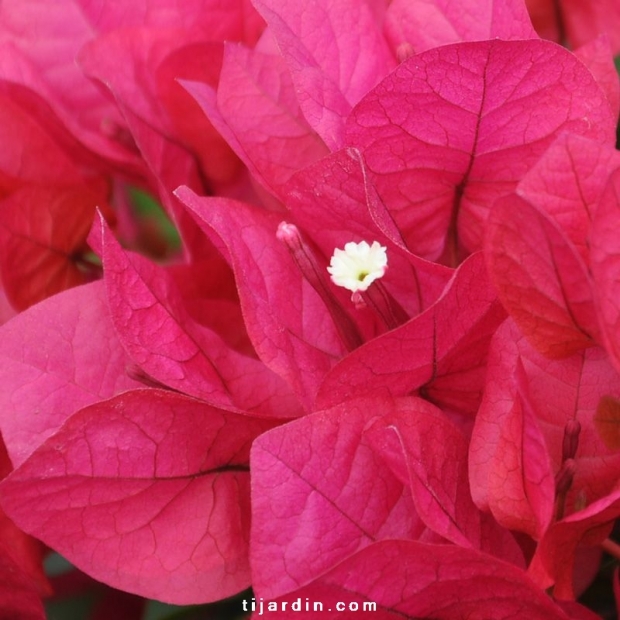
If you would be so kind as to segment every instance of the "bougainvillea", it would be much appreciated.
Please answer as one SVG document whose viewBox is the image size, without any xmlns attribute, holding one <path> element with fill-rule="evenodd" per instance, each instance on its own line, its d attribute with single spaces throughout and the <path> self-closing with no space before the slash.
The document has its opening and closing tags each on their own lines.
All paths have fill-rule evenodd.
<svg viewBox="0 0 620 620">
<path fill-rule="evenodd" d="M 175 605 L 199 605 L 205 619 L 232 613 L 236 618 L 347 617 L 361 611 L 376 618 L 590 620 L 610 611 L 579 598 L 594 580 L 618 598 L 618 571 L 605 583 L 609 566 L 620 561 L 613 525 L 620 516 L 620 240 L 620 156 L 615 149 L 620 90 L 613 54 L 620 50 L 620 15 L 615 2 L 497 0 L 454 4 L 443 0 L 211 0 L 140 2 L 7 0 L 0 5 L 0 352 L 0 617 L 41 620 L 47 599 L 100 587 L 100 604 L 89 617 L 141 615 L 147 599 Z M 66 581 L 45 573 L 43 560 L 61 555 L 72 564 Z"/>
</svg>

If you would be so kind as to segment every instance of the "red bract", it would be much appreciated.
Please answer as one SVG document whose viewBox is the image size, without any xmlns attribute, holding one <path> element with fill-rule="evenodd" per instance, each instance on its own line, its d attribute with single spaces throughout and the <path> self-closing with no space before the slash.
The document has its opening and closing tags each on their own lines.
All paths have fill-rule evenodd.
<svg viewBox="0 0 620 620">
<path fill-rule="evenodd" d="M 128 358 L 121 346 L 111 320 L 102 283 L 94 283 L 67 291 L 37 305 L 22 313 L 0 328 L 2 364 L 0 364 L 0 427 L 12 462 L 16 466 L 21 463 L 74 412 L 87 405 L 125 390 L 139 385 L 127 375 Z"/>
<path fill-rule="evenodd" d="M 533 620 L 567 620 L 571 618 L 593 618 L 582 607 L 575 605 L 575 614 L 568 615 L 530 580 L 524 572 L 513 566 L 478 551 L 447 545 L 428 544 L 416 541 L 377 541 L 319 577 L 312 583 L 274 602 L 279 606 L 268 617 L 287 619 L 291 618 L 292 603 L 300 598 L 301 612 L 295 612 L 295 616 L 307 620 L 317 616 L 312 605 L 315 601 L 324 603 L 322 616 L 331 619 L 341 618 L 347 610 L 362 614 L 364 601 L 377 603 L 372 615 L 380 620 L 397 620 L 404 617 L 449 620 L 465 617 L 480 619 L 507 620 L 526 618 Z M 268 609 L 266 600 L 264 604 L 265 615 L 254 614 L 252 618 L 257 619 L 266 615 Z M 281 611 L 283 601 L 288 602 L 285 611 Z M 358 607 L 347 607 L 351 603 L 357 603 Z M 310 611 L 306 611 L 306 600 L 310 606 Z M 344 602 L 344 608 L 336 606 Z"/>
<path fill-rule="evenodd" d="M 344 404 L 327 411 L 316 413 L 276 429 L 257 439 L 252 449 L 252 536 L 251 559 L 254 578 L 253 586 L 258 597 L 273 598 L 305 585 L 348 556 L 378 540 L 389 538 L 419 538 L 426 529 L 416 514 L 408 491 L 371 447 L 364 435 L 364 429 L 371 420 L 395 406 L 390 399 L 370 398 Z"/>
<path fill-rule="evenodd" d="M 0 584 L 0 616 L 8 618 L 44 618 L 40 597 L 51 593 L 51 588 L 42 568 L 43 545 L 18 529 L 0 508 Z M 0 479 L 4 479 L 12 469 L 4 444 L 0 438 Z"/>
<path fill-rule="evenodd" d="M 293 219 L 310 237 L 328 261 L 336 248 L 342 248 L 348 241 L 377 240 L 387 247 L 389 266 L 388 276 L 384 280 L 385 287 L 411 316 L 417 315 L 437 300 L 452 274 L 450 269 L 424 260 L 406 250 L 401 234 L 385 205 L 379 200 L 370 180 L 359 152 L 354 149 L 342 149 L 297 172 L 285 187 L 286 205 Z M 351 309 L 350 294 L 333 286 L 335 294 L 340 293 L 341 304 Z"/>
<path fill-rule="evenodd" d="M 424 312 L 396 329 L 374 339 L 353 352 L 336 365 L 320 386 L 317 402 L 324 407 L 358 395 L 369 394 L 377 390 L 386 391 L 392 395 L 404 395 L 417 391 L 434 402 L 458 411 L 474 414 L 478 407 L 484 384 L 486 355 L 490 338 L 505 317 L 505 312 L 497 300 L 495 291 L 487 279 L 482 256 L 478 254 L 467 260 L 456 272 L 439 299 Z"/>
<path fill-rule="evenodd" d="M 616 55 L 620 49 L 620 8 L 614 0 L 603 0 L 593 3 L 583 0 L 525 0 L 534 25 L 541 36 L 563 43 L 567 40 L 574 47 L 578 47 L 591 41 L 604 32 L 609 36 L 613 51 Z"/>
<path fill-rule="evenodd" d="M 97 203 L 106 211 L 108 185 L 102 177 L 83 171 L 84 150 L 66 131 L 45 106 L 44 102 L 31 93 L 25 93 L 20 106 L 13 101 L 13 95 L 22 91 L 6 83 L 0 83 L 0 130 L 4 145 L 0 162 L 0 272 L 6 293 L 13 306 L 21 310 L 55 293 L 93 278 L 93 270 L 84 257 L 87 252 L 86 237 Z"/>
<path fill-rule="evenodd" d="M 534 351 L 510 321 L 497 331 L 489 361 L 488 383 L 483 402 L 475 423 L 470 449 L 470 478 L 473 496 L 478 506 L 491 511 L 499 522 L 509 528 L 526 532 L 535 539 L 544 541 L 548 527 L 562 529 L 563 519 L 580 522 L 584 531 L 609 520 L 614 512 L 605 505 L 615 496 L 615 487 L 620 469 L 620 453 L 601 436 L 593 413 L 607 400 L 617 400 L 620 394 L 620 380 L 602 349 L 593 347 L 560 361 L 551 361 Z M 559 561 L 556 570 L 567 571 L 568 580 L 572 579 L 570 570 Z M 606 509 L 604 518 L 599 516 L 594 504 Z M 546 554 L 553 554 L 551 542 L 546 541 Z M 562 571 L 564 585 L 567 578 Z"/>
<path fill-rule="evenodd" d="M 100 37 L 83 48 L 80 53 L 80 63 L 87 75 L 99 79 L 111 90 L 125 115 L 129 113 L 147 124 L 151 131 L 166 138 L 165 143 L 183 138 L 187 149 L 178 149 L 185 159 L 191 158 L 190 150 L 195 148 L 200 161 L 206 164 L 204 172 L 217 183 L 226 184 L 239 170 L 230 150 L 214 131 L 187 94 L 174 80 L 181 78 L 189 79 L 201 77 L 206 80 L 216 82 L 221 64 L 221 45 L 203 43 L 203 33 L 199 31 L 184 31 L 170 27 L 165 29 L 144 28 L 122 29 Z M 144 144 L 145 138 L 136 133 L 136 121 L 129 118 L 128 123 L 146 160 L 157 175 L 161 174 Z M 186 130 L 185 124 L 190 118 L 193 123 L 193 134 Z M 209 150 L 218 152 L 217 158 L 207 156 Z M 118 73 L 118 65 L 126 67 L 125 73 Z"/>
<path fill-rule="evenodd" d="M 529 573 L 538 583 L 541 588 L 547 588 L 553 585 L 554 598 L 568 600 L 575 598 L 574 586 L 575 570 L 580 570 L 574 559 L 579 545 L 599 546 L 610 533 L 620 510 L 620 491 L 615 491 L 556 523 L 552 524 L 539 544 L 529 569 Z"/>
<path fill-rule="evenodd" d="M 620 307 L 618 303 L 618 289 L 620 266 L 619 258 L 620 254 L 620 248 L 618 238 L 614 232 L 620 224 L 620 171 L 615 171 L 610 177 L 606 188 L 594 217 L 591 236 L 591 261 L 596 290 L 596 299 L 600 314 L 604 343 L 616 367 L 620 372 L 620 340 L 618 332 L 620 328 Z"/>
<path fill-rule="evenodd" d="M 224 242 L 234 270 L 247 329 L 258 354 L 265 364 L 289 383 L 303 404 L 310 408 L 320 380 L 338 358 L 345 354 L 345 349 L 328 312 L 320 298 L 303 278 L 299 270 L 291 260 L 285 247 L 276 238 L 276 228 L 282 217 L 257 208 L 223 199 L 206 199 L 198 197 L 186 188 L 181 188 L 175 193 L 197 216 L 207 232 L 216 233 Z"/>
<path fill-rule="evenodd" d="M 444 538 L 462 547 L 478 549 L 520 566 L 525 567 L 522 553 L 511 533 L 498 525 L 490 514 L 479 511 L 472 501 L 468 482 L 467 463 L 468 442 L 464 434 L 438 409 L 422 399 L 412 398 L 401 401 L 387 412 L 383 408 L 381 417 L 367 431 L 373 446 L 379 455 L 388 462 L 399 478 L 410 488 L 416 510 L 427 527 Z"/>
<path fill-rule="evenodd" d="M 254 437 L 273 426 L 273 422 L 218 410 L 198 401 L 164 390 L 135 390 L 82 409 L 69 420 L 0 485 L 1 506 L 21 528 L 48 543 L 83 570 L 114 587 L 179 604 L 213 601 L 235 593 L 250 585 L 247 552 L 249 529 L 249 448 Z"/>
<path fill-rule="evenodd" d="M 605 93 L 610 104 L 613 114 L 617 117 L 620 112 L 620 83 L 615 65 L 614 60 L 607 37 L 600 37 L 582 46 L 574 52 L 576 57 L 583 62 L 595 78 L 601 88 Z"/>
<path fill-rule="evenodd" d="M 147 378 L 225 409 L 238 409 L 294 418 L 300 407 L 282 381 L 259 361 L 235 351 L 213 331 L 196 323 L 185 310 L 184 301 L 169 272 L 134 254 L 124 252 L 102 221 L 102 253 L 106 286 L 113 321 L 122 343 L 135 363 Z"/>
<path fill-rule="evenodd" d="M 526 8 L 522 0 L 494 0 L 484 3 L 473 3 L 464 10 L 462 5 L 456 5 L 448 0 L 392 0 L 386 13 L 386 29 L 387 35 L 394 48 L 408 56 L 414 53 L 419 53 L 438 46 L 464 41 L 477 41 L 497 38 L 506 40 L 517 39 L 533 39 L 537 37 L 529 20 Z M 411 46 L 408 54 L 406 44 Z"/>
<path fill-rule="evenodd" d="M 550 357 L 565 357 L 592 345 L 598 334 L 598 321 L 592 301 L 592 285 L 587 266 L 563 233 L 550 217 L 516 195 L 497 201 L 489 219 L 486 249 L 490 271 L 504 305 L 537 349 Z"/>
<path fill-rule="evenodd" d="M 341 248 L 351 241 L 370 240 L 385 244 L 389 258 L 389 270 L 381 286 L 391 306 L 399 306 L 402 321 L 419 313 L 435 301 L 450 276 L 449 270 L 416 257 L 402 247 L 398 230 L 378 200 L 364 173 L 363 164 L 354 150 L 336 152 L 293 176 L 285 188 L 290 213 L 285 217 L 303 227 L 299 233 L 317 265 L 313 268 L 297 265 L 278 236 L 277 228 L 283 217 L 243 204 L 211 199 L 199 199 L 183 187 L 176 193 L 196 215 L 204 230 L 219 248 L 223 239 L 236 277 L 248 333 L 262 361 L 289 382 L 301 400 L 310 408 L 320 383 L 333 365 L 349 351 L 386 330 L 385 317 L 352 303 L 348 292 L 329 281 L 327 267 L 334 248 Z M 331 401 L 323 401 L 325 407 L 342 400 L 340 393 L 334 393 Z M 386 355 L 397 355 L 399 345 L 385 350 Z M 375 346 L 386 346 L 387 340 Z"/>
<path fill-rule="evenodd" d="M 275 195 L 280 195 L 281 186 L 290 178 L 291 174 L 327 153 L 327 147 L 311 128 L 301 114 L 293 83 L 283 60 L 280 56 L 252 51 L 239 45 L 225 44 L 222 68 L 217 93 L 208 84 L 183 81 L 184 86 L 248 168 L 254 178 Z"/>
<path fill-rule="evenodd" d="M 593 291 L 600 285 L 604 289 L 614 280 L 606 275 L 594 282 L 591 272 L 598 273 L 598 264 L 609 268 L 608 251 L 604 251 L 605 260 L 601 261 L 596 249 L 606 244 L 614 222 L 605 221 L 605 207 L 599 212 L 599 201 L 611 172 L 620 166 L 620 158 L 615 150 L 574 136 L 565 135 L 559 139 L 521 181 L 515 193 L 497 201 L 489 219 L 486 243 L 487 265 L 502 302 L 533 345 L 544 354 L 554 357 L 566 356 L 596 343 L 612 346 L 606 334 L 609 328 L 604 308 L 613 297 L 610 290 L 601 290 L 598 296 L 603 320 L 599 321 Z M 604 204 L 615 204 L 613 195 Z M 590 230 L 593 221 L 602 223 Z"/>
<path fill-rule="evenodd" d="M 589 264 L 589 228 L 611 172 L 620 166 L 620 154 L 613 148 L 590 141 L 571 134 L 567 134 L 559 138 L 520 182 L 516 193 L 553 218 L 587 264 Z"/>
<path fill-rule="evenodd" d="M 332 150 L 343 147 L 344 121 L 351 109 L 376 82 L 395 66 L 395 57 L 383 37 L 380 24 L 366 3 L 353 0 L 342 0 L 337 3 L 321 0 L 314 3 L 311 12 L 301 3 L 291 0 L 255 0 L 254 4 L 265 19 L 282 52 L 290 71 L 301 108 L 308 123 Z"/>
<path fill-rule="evenodd" d="M 4 62 L 0 68 L 0 75 L 8 81 L 24 85 L 45 100 L 71 132 L 89 148 L 116 163 L 135 169 L 138 162 L 134 154 L 122 140 L 115 139 L 123 132 L 124 123 L 117 109 L 101 91 L 84 76 L 74 61 L 81 46 L 95 35 L 98 29 L 97 14 L 86 15 L 79 0 L 62 0 L 51 4 L 43 0 L 11 0 L 2 3 L 0 11 L 0 43 Z"/>
<path fill-rule="evenodd" d="M 1 580 L 0 591 L 0 613 L 6 618 L 18 618 L 22 620 L 45 620 L 46 616 L 41 600 L 29 577 L 14 564 L 9 557 L 0 551 L 0 576 Z"/>
<path fill-rule="evenodd" d="M 598 7 L 567 18 L 569 39 L 589 42 L 574 53 L 536 37 L 521 0 L 453 3 L 443 0 L 253 0 L 138 0 L 129 4 L 103 0 L 59 0 L 53 7 L 36 0 L 5 0 L 0 9 L 0 293 L 20 308 L 44 300 L 0 326 L 0 430 L 15 470 L 0 473 L 0 571 L 7 572 L 9 613 L 41 618 L 39 598 L 46 588 L 31 533 L 106 585 L 130 592 L 138 615 L 148 596 L 179 604 L 211 602 L 251 586 L 275 618 L 316 614 L 279 603 L 322 601 L 327 617 L 355 614 L 335 603 L 375 602 L 379 618 L 591 620 L 593 615 L 573 601 L 596 571 L 602 549 L 618 551 L 606 538 L 620 512 L 620 306 L 619 302 L 620 159 L 614 147 L 620 92 L 607 41 L 586 24 L 575 34 L 576 15 L 597 15 Z M 184 253 L 166 246 L 159 264 L 131 251 L 150 229 L 132 214 L 143 206 L 128 184 L 156 192 L 180 233 Z M 83 244 L 96 206 L 104 213 L 87 237 L 95 258 Z M 103 274 L 102 282 L 53 293 Z M 0 324 L 12 316 L 0 296 Z M 107 213 L 108 201 L 118 212 L 118 227 Z M 578 0 L 564 0 L 562 7 L 583 8 Z"/>
<path fill-rule="evenodd" d="M 347 119 L 345 142 L 360 149 L 380 196 L 389 209 L 410 249 L 423 256 L 455 264 L 464 254 L 480 248 L 486 218 L 494 200 L 510 191 L 561 131 L 568 131 L 611 144 L 614 138 L 615 120 L 605 96 L 589 72 L 573 55 L 550 43 L 532 40 L 511 42 L 499 41 L 455 44 L 423 52 L 405 61 L 358 104 Z"/>
</svg>

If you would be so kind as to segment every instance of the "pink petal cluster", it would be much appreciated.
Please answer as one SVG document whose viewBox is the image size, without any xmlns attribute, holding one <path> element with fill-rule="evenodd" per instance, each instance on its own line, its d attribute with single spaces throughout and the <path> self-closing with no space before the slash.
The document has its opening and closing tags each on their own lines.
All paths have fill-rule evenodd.
<svg viewBox="0 0 620 620">
<path fill-rule="evenodd" d="M 576 601 L 598 571 L 602 549 L 614 554 L 612 527 L 620 515 L 620 156 L 615 149 L 620 87 L 611 52 L 620 50 L 617 3 L 417 0 L 215 0 L 114 2 L 110 0 L 4 0 L 0 10 L 0 418 L 0 617 L 43 619 L 42 602 L 55 588 L 41 569 L 46 546 L 67 558 L 76 568 L 141 609 L 143 597 L 180 605 L 213 603 L 251 588 L 273 618 L 288 618 L 291 601 L 320 601 L 335 619 L 337 602 L 377 604 L 376 618 L 585 620 L 599 617 Z M 388 264 L 369 286 L 348 290 L 333 283 L 327 269 L 335 250 L 352 244 L 385 248 Z M 137 213 L 131 197 L 137 189 L 157 198 L 181 237 L 182 250 L 171 249 Z"/>
</svg>

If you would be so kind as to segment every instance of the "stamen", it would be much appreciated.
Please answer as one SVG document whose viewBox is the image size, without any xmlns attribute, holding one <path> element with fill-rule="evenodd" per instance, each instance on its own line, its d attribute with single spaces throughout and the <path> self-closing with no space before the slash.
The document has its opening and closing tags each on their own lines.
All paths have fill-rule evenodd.
<svg viewBox="0 0 620 620">
<path fill-rule="evenodd" d="M 344 245 L 344 249 L 335 249 L 328 268 L 332 281 L 337 285 L 343 287 L 352 292 L 351 299 L 356 308 L 367 306 L 373 309 L 377 315 L 381 318 L 388 329 L 393 329 L 410 319 L 400 305 L 378 280 L 383 277 L 387 269 L 387 256 L 386 249 L 375 240 L 370 246 L 365 240 L 359 243 L 350 242 Z"/>
<path fill-rule="evenodd" d="M 341 307 L 331 291 L 323 270 L 312 249 L 304 240 L 299 230 L 295 225 L 285 222 L 281 222 L 276 233 L 276 237 L 285 244 L 306 281 L 311 285 L 321 298 L 328 310 L 341 339 L 349 351 L 353 350 L 361 345 L 363 341 L 356 325 Z"/>
<path fill-rule="evenodd" d="M 565 460 L 555 477 L 556 495 L 555 518 L 557 522 L 564 517 L 566 504 L 566 498 L 569 490 L 572 485 L 577 468 L 576 460 L 570 458 Z"/>
<path fill-rule="evenodd" d="M 574 459 L 578 448 L 580 431 L 581 431 L 581 424 L 576 420 L 572 419 L 567 422 L 564 431 L 562 450 L 562 461 L 566 461 L 568 459 Z"/>
<path fill-rule="evenodd" d="M 414 55 L 415 55 L 415 51 L 413 47 L 410 43 L 406 42 L 402 42 L 397 46 L 396 51 L 396 57 L 399 63 L 403 62 Z"/>
</svg>

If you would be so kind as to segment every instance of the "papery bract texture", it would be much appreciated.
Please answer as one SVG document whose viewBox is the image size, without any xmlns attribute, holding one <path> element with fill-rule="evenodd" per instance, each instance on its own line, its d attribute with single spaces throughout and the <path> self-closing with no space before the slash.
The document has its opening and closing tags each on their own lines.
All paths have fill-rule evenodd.
<svg viewBox="0 0 620 620">
<path fill-rule="evenodd" d="M 595 546 L 600 544 L 610 535 L 614 522 L 620 514 L 620 491 L 615 490 L 608 495 L 593 502 L 584 509 L 574 513 L 556 523 L 552 524 L 539 544 L 529 569 L 529 573 L 538 583 L 541 588 L 547 588 L 554 584 L 553 595 L 561 600 L 570 600 L 575 598 L 574 573 L 576 565 L 575 558 L 576 551 L 579 545 Z"/>
<path fill-rule="evenodd" d="M 562 231 L 549 216 L 515 194 L 496 201 L 487 223 L 486 253 L 490 274 L 505 307 L 535 347 L 545 355 L 555 358 L 565 357 L 593 345 L 599 334 L 598 320 L 592 300 L 593 287 L 587 266 Z"/>
<path fill-rule="evenodd" d="M 568 131 L 613 145 L 616 120 L 605 96 L 587 69 L 568 52 L 549 42 L 532 41 L 495 41 L 456 44 L 429 50 L 407 60 L 362 99 L 347 119 L 345 142 L 360 149 L 381 198 L 387 204 L 410 249 L 425 257 L 455 264 L 463 254 L 480 249 L 486 217 L 494 201 L 515 187 L 518 181 L 539 158 L 561 131 Z"/>
<path fill-rule="evenodd" d="M 301 4 L 292 0 L 254 0 L 255 6 L 265 19 L 279 46 L 290 69 L 302 111 L 311 126 L 332 150 L 342 147 L 344 122 L 352 106 L 389 71 L 396 65 L 395 58 L 382 35 L 381 28 L 365 1 L 343 0 L 337 3 L 321 0 L 314 2 L 311 11 Z"/>
<path fill-rule="evenodd" d="M 210 120 L 218 129 L 245 164 L 256 180 L 275 195 L 280 195 L 281 187 L 295 171 L 304 167 L 327 153 L 327 147 L 302 116 L 292 80 L 282 57 L 270 54 L 265 54 L 234 44 L 225 44 L 224 49 L 222 70 L 216 93 L 209 84 L 183 81 L 183 85 L 195 99 Z"/>
<path fill-rule="evenodd" d="M 604 32 L 609 36 L 613 52 L 617 54 L 620 49 L 620 8 L 614 0 L 602 0 L 596 3 L 586 2 L 582 0 L 525 0 L 534 24 L 541 36 L 563 43 L 567 41 L 574 49 L 588 43 Z"/>
<path fill-rule="evenodd" d="M 20 314 L 0 328 L 0 338 L 2 343 L 0 371 L 0 426 L 13 466 L 19 465 L 75 411 L 98 400 L 141 385 L 127 375 L 127 367 L 130 362 L 116 335 L 109 312 L 102 283 L 98 282 L 72 289 L 47 300 Z"/>
<path fill-rule="evenodd" d="M 620 471 L 620 454 L 602 438 L 593 415 L 604 399 L 618 399 L 620 392 L 620 380 L 603 349 L 594 347 L 557 361 L 543 357 L 530 346 L 514 324 L 509 321 L 498 330 L 492 345 L 487 386 L 482 406 L 476 419 L 470 447 L 470 480 L 474 499 L 480 507 L 490 509 L 499 522 L 512 529 L 526 532 L 535 539 L 540 539 L 553 520 L 572 514 L 613 491 Z M 573 460 L 574 468 L 569 487 L 558 498 L 553 478 L 557 475 L 568 457 Z M 572 455 L 567 455 L 564 446 L 567 424 L 579 422 L 580 429 Z"/>
<path fill-rule="evenodd" d="M 574 51 L 576 57 L 582 61 L 590 71 L 595 78 L 602 90 L 605 92 L 613 113 L 616 117 L 620 112 L 620 84 L 608 36 L 600 36 L 588 43 L 583 45 Z"/>
<path fill-rule="evenodd" d="M 301 272 L 292 260 L 285 246 L 276 237 L 276 230 L 282 216 L 239 203 L 221 199 L 199 198 L 187 188 L 181 188 L 175 193 L 195 214 L 207 233 L 219 235 L 226 245 L 232 262 L 248 333 L 260 358 L 265 364 L 289 383 L 302 403 L 310 407 L 321 379 L 329 369 L 346 351 L 327 309 L 318 294 L 303 278 Z"/>
<path fill-rule="evenodd" d="M 387 249 L 389 269 L 382 283 L 412 318 L 437 300 L 452 274 L 450 269 L 424 260 L 408 252 L 387 208 L 377 198 L 360 154 L 356 149 L 348 148 L 336 152 L 301 170 L 295 174 L 285 188 L 286 206 L 295 222 L 309 235 L 316 247 L 320 249 L 327 261 L 336 248 L 341 248 L 350 241 L 377 241 Z M 334 287 L 334 291 L 345 308 L 352 308 L 349 294 Z M 360 323 L 362 313 L 356 311 L 355 317 Z"/>
<path fill-rule="evenodd" d="M 490 338 L 505 317 L 505 312 L 497 300 L 496 293 L 487 278 L 483 257 L 480 253 L 469 258 L 455 273 L 438 300 L 421 314 L 403 325 L 368 342 L 341 360 L 326 377 L 320 388 L 317 400 L 320 406 L 329 406 L 346 399 L 380 390 L 396 396 L 409 394 L 416 390 L 433 402 L 442 404 L 473 415 L 478 408 L 484 384 L 486 356 Z"/>
<path fill-rule="evenodd" d="M 299 411 L 299 405 L 285 383 L 258 360 L 235 351 L 213 331 L 196 323 L 187 313 L 179 290 L 169 272 L 138 255 L 124 252 L 102 221 L 102 245 L 106 287 L 113 321 L 122 343 L 133 360 L 147 376 L 183 393 L 199 398 L 213 405 L 228 409 L 246 410 L 270 416 L 294 417 Z"/>
<path fill-rule="evenodd" d="M 6 295 L 16 309 L 22 310 L 53 294 L 94 278 L 84 257 L 87 250 L 85 241 L 97 203 L 107 215 L 108 184 L 101 176 L 82 170 L 86 165 L 83 148 L 69 135 L 43 101 L 31 94 L 21 106 L 12 99 L 17 87 L 0 82 L 0 136 L 4 145 L 0 159 L 0 270 Z"/>
<path fill-rule="evenodd" d="M 247 550 L 249 531 L 249 449 L 253 438 L 273 426 L 274 422 L 221 411 L 198 401 L 162 390 L 145 389 L 132 391 L 82 409 L 71 418 L 0 485 L 0 505 L 21 528 L 47 543 L 91 576 L 120 589 L 178 604 L 189 604 L 216 600 L 236 593 L 250 584 Z"/>
<path fill-rule="evenodd" d="M 364 428 L 370 420 L 395 406 L 389 399 L 370 398 L 346 403 L 335 408 L 310 415 L 276 429 L 257 439 L 253 446 L 251 459 L 252 481 L 252 534 L 251 561 L 254 578 L 253 586 L 258 596 L 273 598 L 305 585 L 348 556 L 378 540 L 389 538 L 418 538 L 426 528 L 416 515 L 409 493 L 372 448 L 364 436 Z"/>
<path fill-rule="evenodd" d="M 418 397 L 398 400 L 396 405 L 378 419 L 368 430 L 367 434 L 378 454 L 389 464 L 396 475 L 409 486 L 417 512 L 427 527 L 446 539 L 462 547 L 478 549 L 520 566 L 525 567 L 523 554 L 511 533 L 497 524 L 489 514 L 481 512 L 473 503 L 469 487 L 467 467 L 468 439 L 438 408 Z"/>
<path fill-rule="evenodd" d="M 516 194 L 551 216 L 576 249 L 587 265 L 590 261 L 590 227 L 599 202 L 611 174 L 615 169 L 620 168 L 620 153 L 609 145 L 605 145 L 570 134 L 559 136 L 537 163 L 523 178 L 517 187 Z"/>
<path fill-rule="evenodd" d="M 22 620 L 45 620 L 46 616 L 42 602 L 30 578 L 17 567 L 7 555 L 0 551 L 0 576 L 1 580 L 0 591 L 0 615 L 5 618 L 18 618 Z"/>
<path fill-rule="evenodd" d="M 607 322 L 600 323 L 594 298 L 596 288 L 591 271 L 598 274 L 598 265 L 594 266 L 592 255 L 605 241 L 613 224 L 609 221 L 591 231 L 592 223 L 598 221 L 598 205 L 610 174 L 620 166 L 620 156 L 614 149 L 573 135 L 564 135 L 559 138 L 520 182 L 515 192 L 496 202 L 488 221 L 485 249 L 489 270 L 503 304 L 533 345 L 544 354 L 553 357 L 564 357 L 596 343 L 604 344 Z M 610 294 L 608 290 L 600 297 L 603 308 Z M 611 280 L 604 278 L 600 281 L 605 288 Z"/>
<path fill-rule="evenodd" d="M 323 617 L 332 619 L 341 618 L 347 609 L 352 609 L 362 616 L 364 601 L 378 604 L 372 615 L 380 620 L 396 620 L 406 618 L 445 620 L 460 618 L 507 620 L 526 618 L 533 620 L 569 620 L 568 616 L 520 569 L 478 551 L 449 545 L 426 544 L 416 541 L 392 540 L 377 542 L 345 560 L 310 584 L 276 601 L 280 604 L 287 600 L 287 610 L 270 612 L 270 617 L 285 619 L 291 618 L 291 602 L 301 599 L 301 611 L 294 616 L 307 620 L 317 616 L 317 610 L 306 611 L 305 602 L 324 601 Z M 336 608 L 337 602 L 344 602 L 345 608 Z M 346 607 L 351 603 L 357 603 L 359 608 Z M 261 617 L 256 613 L 251 617 L 255 620 Z"/>
<path fill-rule="evenodd" d="M 390 3 L 386 17 L 386 27 L 387 35 L 394 48 L 405 43 L 410 44 L 412 52 L 419 53 L 438 46 L 465 41 L 478 41 L 492 39 L 532 39 L 538 38 L 532 26 L 523 0 L 487 0 L 483 2 L 469 3 L 466 9 L 447 0 L 395 0 Z"/>
<path fill-rule="evenodd" d="M 618 302 L 620 265 L 620 243 L 615 233 L 620 225 L 620 171 L 616 171 L 611 175 L 594 217 L 590 242 L 591 246 L 591 261 L 596 293 L 596 301 L 601 322 L 604 344 L 617 370 L 620 371 L 620 306 Z"/>
</svg>

